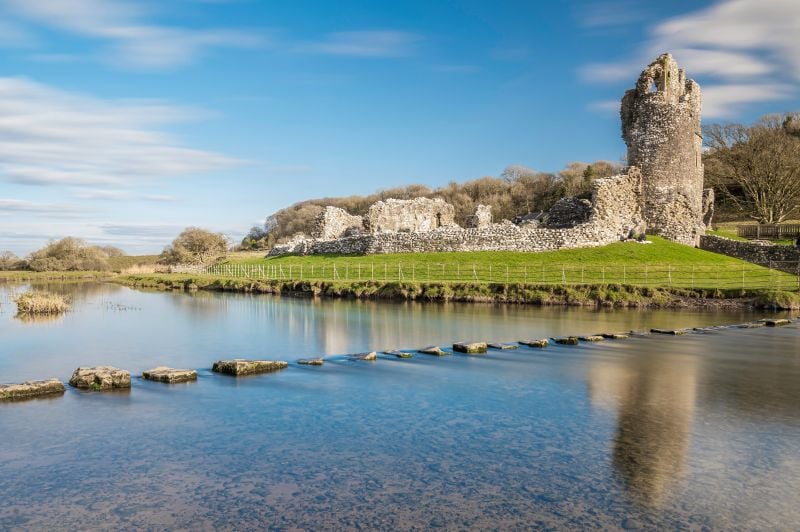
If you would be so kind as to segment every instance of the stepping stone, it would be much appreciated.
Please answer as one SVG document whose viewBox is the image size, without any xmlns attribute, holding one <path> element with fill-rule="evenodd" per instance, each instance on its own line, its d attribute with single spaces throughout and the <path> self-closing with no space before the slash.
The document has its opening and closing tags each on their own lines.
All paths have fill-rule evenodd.
<svg viewBox="0 0 800 532">
<path fill-rule="evenodd" d="M 96 367 L 80 367 L 75 370 L 69 381 L 71 386 L 81 389 L 89 389 L 97 391 L 105 391 L 113 389 L 129 389 L 131 386 L 131 379 L 129 371 L 110 366 L 98 366 Z"/>
<path fill-rule="evenodd" d="M 638 337 L 642 337 L 649 336 L 652 334 L 650 331 L 630 331 L 630 336 Z"/>
<path fill-rule="evenodd" d="M 519 341 L 519 344 L 530 347 L 535 348 L 543 348 L 549 345 L 549 339 L 539 339 L 537 340 L 533 340 Z"/>
<path fill-rule="evenodd" d="M 554 338 L 555 343 L 565 345 L 578 345 L 579 341 L 578 337 L 572 336 L 568 337 L 566 337 Z"/>
<path fill-rule="evenodd" d="M 187 369 L 178 369 L 161 366 L 142 372 L 142 378 L 153 381 L 167 383 L 178 383 L 198 380 L 197 379 L 197 373 L 195 370 Z"/>
<path fill-rule="evenodd" d="M 212 371 L 235 376 L 257 374 L 271 372 L 283 369 L 288 367 L 288 363 L 284 361 L 256 360 L 237 359 L 231 360 L 221 360 L 214 363 L 212 367 Z"/>
<path fill-rule="evenodd" d="M 313 358 L 311 359 L 301 359 L 297 361 L 298 364 L 303 365 L 317 366 L 321 366 L 325 363 L 323 358 Z"/>
<path fill-rule="evenodd" d="M 398 350 L 395 350 L 391 351 L 384 351 L 384 354 L 390 355 L 399 358 L 413 358 L 413 354 L 409 352 L 406 352 Z"/>
<path fill-rule="evenodd" d="M 350 356 L 353 360 L 368 361 L 373 361 L 377 360 L 377 352 L 373 351 L 371 352 L 356 354 Z"/>
<path fill-rule="evenodd" d="M 38 381 L 27 381 L 21 384 L 10 384 L 4 385 L 0 384 L 0 401 L 6 401 L 23 400 L 46 395 L 59 394 L 64 393 L 65 389 L 64 384 L 60 381 L 56 379 Z"/>
<path fill-rule="evenodd" d="M 625 333 L 603 333 L 600 335 L 604 338 L 609 339 L 616 339 L 616 340 L 629 338 L 629 334 Z"/>
<path fill-rule="evenodd" d="M 738 328 L 745 328 L 743 329 L 752 328 L 757 328 L 766 326 L 766 324 L 762 322 L 752 322 L 748 323 L 744 323 L 735 326 Z"/>
<path fill-rule="evenodd" d="M 444 356 L 449 354 L 443 350 L 438 346 L 430 346 L 425 348 L 418 350 L 419 353 L 438 356 Z"/>
<path fill-rule="evenodd" d="M 790 323 L 790 320 L 786 319 L 761 319 L 763 320 L 759 320 L 759 321 L 764 323 L 765 325 L 770 327 L 781 326 L 786 325 Z"/>
<path fill-rule="evenodd" d="M 586 342 L 597 342 L 602 341 L 606 338 L 600 335 L 590 335 L 588 336 L 583 336 L 579 337 L 579 340 Z"/>
<path fill-rule="evenodd" d="M 674 335 L 682 335 L 686 333 L 688 329 L 664 329 L 652 328 L 650 331 L 657 334 Z"/>
<path fill-rule="evenodd" d="M 483 354 L 487 352 L 488 347 L 485 342 L 458 342 L 453 344 L 453 350 L 459 352 L 470 354 Z"/>
<path fill-rule="evenodd" d="M 511 350 L 518 349 L 518 345 L 516 345 L 512 343 L 489 343 L 488 346 L 489 348 L 501 350 Z"/>
</svg>

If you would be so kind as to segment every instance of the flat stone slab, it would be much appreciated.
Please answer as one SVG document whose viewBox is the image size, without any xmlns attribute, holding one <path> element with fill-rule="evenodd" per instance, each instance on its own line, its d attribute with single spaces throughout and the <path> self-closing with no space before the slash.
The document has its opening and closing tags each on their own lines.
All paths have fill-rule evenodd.
<svg viewBox="0 0 800 532">
<path fill-rule="evenodd" d="M 511 350 L 518 349 L 518 345 L 511 343 L 489 343 L 488 346 L 489 348 L 501 350 Z"/>
<path fill-rule="evenodd" d="M 519 341 L 519 344 L 529 347 L 538 348 L 543 348 L 549 346 L 549 340 L 545 338 L 546 339 L 539 339 L 531 340 Z"/>
<path fill-rule="evenodd" d="M 487 343 L 483 342 L 458 342 L 453 344 L 453 350 L 459 352 L 471 354 L 479 354 L 486 353 L 488 348 Z"/>
<path fill-rule="evenodd" d="M 438 356 L 444 356 L 449 354 L 443 350 L 438 346 L 429 346 L 418 350 L 419 353 Z"/>
<path fill-rule="evenodd" d="M 142 378 L 153 381 L 167 383 L 177 383 L 193 381 L 197 380 L 197 371 L 189 369 L 179 369 L 162 366 L 143 371 Z"/>
<path fill-rule="evenodd" d="M 288 367 L 288 362 L 284 361 L 258 360 L 236 359 L 231 360 L 221 360 L 214 363 L 212 367 L 212 371 L 235 376 L 265 373 L 281 370 Z"/>
<path fill-rule="evenodd" d="M 56 379 L 48 379 L 50 380 L 33 381 L 29 381 L 19 384 L 0 384 L 0 401 L 8 401 L 23 400 L 48 395 L 57 394 L 61 394 L 65 392 L 65 388 L 63 383 Z"/>
<path fill-rule="evenodd" d="M 675 335 L 682 335 L 687 333 L 687 329 L 665 329 L 653 328 L 649 331 L 656 334 Z"/>
<path fill-rule="evenodd" d="M 373 361 L 377 360 L 377 352 L 374 351 L 352 355 L 349 357 L 355 360 L 366 361 Z"/>
<path fill-rule="evenodd" d="M 81 389 L 89 389 L 99 391 L 104 391 L 114 389 L 127 389 L 131 387 L 131 377 L 129 371 L 110 366 L 98 366 L 96 367 L 80 367 L 75 370 L 69 381 L 71 386 Z"/>
<path fill-rule="evenodd" d="M 629 334 L 625 333 L 603 333 L 600 335 L 604 338 L 609 339 L 625 339 L 629 338 Z"/>
<path fill-rule="evenodd" d="M 303 365 L 317 366 L 321 366 L 325 363 L 323 358 L 313 358 L 311 359 L 301 359 L 297 361 L 298 364 Z"/>
<path fill-rule="evenodd" d="M 579 338 L 574 336 L 570 336 L 568 337 L 561 337 L 553 339 L 555 343 L 563 345 L 579 345 Z"/>
<path fill-rule="evenodd" d="M 390 351 L 384 351 L 384 354 L 394 356 L 398 358 L 402 358 L 406 359 L 413 358 L 413 353 L 408 352 L 399 350 L 392 350 Z"/>
<path fill-rule="evenodd" d="M 763 319 L 758 321 L 762 322 L 767 326 L 771 327 L 787 325 L 791 323 L 789 319 Z"/>
<path fill-rule="evenodd" d="M 597 342 L 605 340 L 605 338 L 601 335 L 589 335 L 587 336 L 583 336 L 579 337 L 580 342 L 581 341 L 588 342 Z"/>
</svg>

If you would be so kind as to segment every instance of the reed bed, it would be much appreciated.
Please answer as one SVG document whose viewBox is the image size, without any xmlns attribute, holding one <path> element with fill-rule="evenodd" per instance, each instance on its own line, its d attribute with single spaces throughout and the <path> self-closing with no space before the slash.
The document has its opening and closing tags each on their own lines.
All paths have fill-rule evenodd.
<svg viewBox="0 0 800 532">
<path fill-rule="evenodd" d="M 13 299 L 17 306 L 18 315 L 56 315 L 61 314 L 69 310 L 70 306 L 69 299 L 65 296 L 53 293 L 40 291 L 32 292 L 26 292 Z"/>
</svg>

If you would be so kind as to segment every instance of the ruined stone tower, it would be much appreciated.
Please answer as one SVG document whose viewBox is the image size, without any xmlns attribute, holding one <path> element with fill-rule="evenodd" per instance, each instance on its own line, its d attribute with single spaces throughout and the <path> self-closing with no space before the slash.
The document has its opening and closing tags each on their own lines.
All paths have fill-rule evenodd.
<svg viewBox="0 0 800 532">
<path fill-rule="evenodd" d="M 701 96 L 699 84 L 687 78 L 670 54 L 663 54 L 642 72 L 634 89 L 626 91 L 621 103 L 622 136 L 628 147 L 628 164 L 640 168 L 642 176 L 642 213 L 650 232 L 684 244 L 697 245 L 705 227 L 703 223 L 703 168 L 701 156 L 702 139 L 701 132 Z"/>
</svg>

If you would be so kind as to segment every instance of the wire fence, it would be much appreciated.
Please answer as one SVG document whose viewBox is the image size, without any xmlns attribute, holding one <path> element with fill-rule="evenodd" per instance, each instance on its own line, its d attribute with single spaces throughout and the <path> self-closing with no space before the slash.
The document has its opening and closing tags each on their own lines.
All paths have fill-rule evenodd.
<svg viewBox="0 0 800 532">
<path fill-rule="evenodd" d="M 172 268 L 173 272 L 222 277 L 268 280 L 301 281 L 305 280 L 345 282 L 362 281 L 394 282 L 398 281 L 429 282 L 526 283 L 548 285 L 621 284 L 651 287 L 670 287 L 719 289 L 771 289 L 793 291 L 800 290 L 800 262 L 771 262 L 767 267 L 752 264 L 723 266 L 654 264 L 629 265 L 625 264 L 563 264 L 541 263 L 519 264 L 426 263 L 404 262 L 333 262 L 328 263 L 228 264 L 219 264 L 204 266 L 177 266 Z"/>
</svg>

